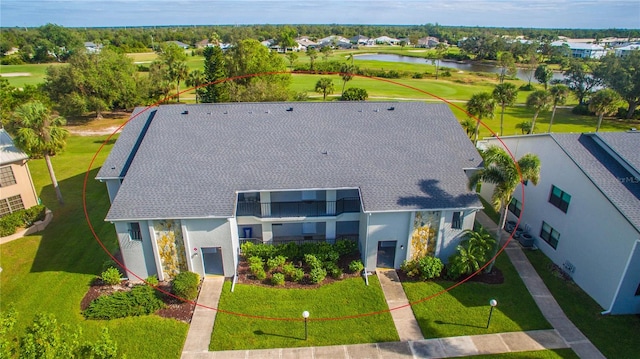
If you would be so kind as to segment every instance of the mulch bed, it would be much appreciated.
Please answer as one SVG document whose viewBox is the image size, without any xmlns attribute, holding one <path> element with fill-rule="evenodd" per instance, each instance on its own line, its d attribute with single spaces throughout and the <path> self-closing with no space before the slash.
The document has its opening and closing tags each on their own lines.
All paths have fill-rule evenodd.
<svg viewBox="0 0 640 359">
<path fill-rule="evenodd" d="M 194 303 L 185 302 L 166 294 L 161 293 L 161 298 L 166 305 L 166 307 L 154 313 L 164 318 L 170 318 L 185 322 L 190 323 L 195 307 Z M 80 306 L 82 311 L 86 310 L 92 301 L 103 295 L 108 295 L 118 291 L 128 291 L 133 287 L 133 283 L 124 280 L 120 285 L 107 285 L 97 277 L 91 284 L 89 289 L 82 300 Z M 160 282 L 158 288 L 165 292 L 170 292 L 172 286 L 167 282 Z"/>
</svg>

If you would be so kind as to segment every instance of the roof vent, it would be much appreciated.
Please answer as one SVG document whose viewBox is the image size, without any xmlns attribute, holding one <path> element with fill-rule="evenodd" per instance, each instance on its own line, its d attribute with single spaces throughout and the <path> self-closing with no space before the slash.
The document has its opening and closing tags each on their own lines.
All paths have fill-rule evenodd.
<svg viewBox="0 0 640 359">
<path fill-rule="evenodd" d="M 392 111 L 395 110 L 395 107 L 392 107 L 388 108 L 388 111 Z"/>
<path fill-rule="evenodd" d="M 360 113 L 364 111 L 361 109 L 359 109 L 358 112 L 360 112 Z"/>
<path fill-rule="evenodd" d="M 631 128 L 630 128 L 629 132 L 637 132 L 637 128 L 633 127 Z"/>
<path fill-rule="evenodd" d="M 185 115 L 189 114 L 189 111 L 188 110 L 184 110 L 181 114 Z"/>
<path fill-rule="evenodd" d="M 228 114 L 228 111 L 225 110 L 223 113 L 224 114 Z"/>
<path fill-rule="evenodd" d="M 288 112 L 292 112 L 293 111 L 293 107 L 289 107 L 286 111 Z"/>
<path fill-rule="evenodd" d="M 374 112 L 379 112 L 379 109 L 375 109 Z"/>
<path fill-rule="evenodd" d="M 324 150 L 326 151 L 321 151 L 321 154 L 326 155 L 328 155 L 328 151 Z"/>
</svg>

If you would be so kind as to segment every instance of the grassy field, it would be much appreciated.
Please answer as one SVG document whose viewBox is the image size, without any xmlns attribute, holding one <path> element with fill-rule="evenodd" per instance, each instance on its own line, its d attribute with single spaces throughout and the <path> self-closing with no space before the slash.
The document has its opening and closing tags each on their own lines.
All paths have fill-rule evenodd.
<svg viewBox="0 0 640 359">
<path fill-rule="evenodd" d="M 523 352 L 519 352 L 499 354 L 483 355 L 473 356 L 467 358 L 478 359 L 557 359 L 567 359 L 580 358 L 577 354 L 570 349 L 558 349 L 554 350 L 535 351 Z"/>
<path fill-rule="evenodd" d="M 56 63 L 48 63 L 46 64 L 36 64 L 14 65 L 0 65 L 0 72 L 9 82 L 12 86 L 20 88 L 24 87 L 26 85 L 36 85 L 44 82 L 47 68 L 51 66 L 64 66 L 64 64 Z M 24 74 L 29 76 L 5 76 L 8 74 L 14 74 L 16 73 Z"/>
<path fill-rule="evenodd" d="M 640 321 L 640 316 L 636 315 L 612 316 L 604 316 L 599 314 L 604 310 L 591 298 L 573 282 L 568 282 L 555 275 L 549 270 L 550 260 L 540 251 L 525 251 L 526 255 L 567 316 L 607 358 L 637 358 L 640 347 Z M 636 333 L 634 336 L 629 333 Z"/>
<path fill-rule="evenodd" d="M 0 306 L 3 310 L 13 305 L 18 313 L 18 321 L 12 333 L 22 335 L 37 313 L 54 313 L 59 323 L 74 326 L 81 326 L 84 338 L 92 342 L 98 338 L 101 328 L 107 327 L 118 346 L 120 353 L 132 358 L 178 357 L 188 328 L 188 324 L 155 316 L 119 319 L 110 321 L 86 321 L 80 313 L 80 302 L 93 279 L 100 272 L 103 263 L 108 257 L 93 237 L 85 220 L 81 203 L 83 180 L 91 158 L 106 137 L 80 137 L 72 136 L 64 153 L 53 158 L 53 164 L 65 201 L 65 206 L 58 205 L 43 160 L 30 160 L 29 165 L 36 188 L 44 204 L 54 212 L 54 218 L 46 230 L 38 234 L 19 239 L 1 246 L 0 265 L 3 269 L 0 279 L 2 294 Z M 111 251 L 117 247 L 113 226 L 104 220 L 109 203 L 105 185 L 93 179 L 98 171 L 94 169 L 89 175 L 87 186 L 87 203 L 89 215 L 97 233 Z M 97 159 L 97 166 L 103 162 L 112 145 L 108 144 Z"/>
<path fill-rule="evenodd" d="M 541 313 L 506 255 L 502 254 L 496 261 L 496 267 L 500 269 L 504 276 L 504 284 L 488 284 L 473 282 L 467 282 L 443 294 L 429 300 L 413 305 L 412 308 L 425 337 L 430 338 L 494 333 L 543 329 L 550 329 L 551 327 Z M 404 282 L 403 286 L 410 302 L 414 302 L 432 295 L 452 286 L 454 282 L 446 281 Z M 486 328 L 489 310 L 489 299 L 497 299 L 498 305 L 493 312 L 490 327 Z"/>
<path fill-rule="evenodd" d="M 330 320 L 322 320 L 322 318 L 335 318 L 388 310 L 377 276 L 371 276 L 367 287 L 362 278 L 353 278 L 327 285 L 314 290 L 300 289 L 284 289 L 268 288 L 244 285 L 236 285 L 234 293 L 230 293 L 230 283 L 226 281 L 220 301 L 220 308 L 227 311 L 242 313 L 247 316 L 237 316 L 221 312 L 217 315 L 210 346 L 210 350 L 251 349 L 312 346 L 398 341 L 399 338 L 389 312 L 352 319 Z M 301 313 L 306 310 L 310 312 L 308 340 L 304 340 L 304 323 L 301 319 Z M 252 318 L 251 316 L 258 316 L 276 318 L 289 318 L 292 320 L 272 320 Z"/>
</svg>

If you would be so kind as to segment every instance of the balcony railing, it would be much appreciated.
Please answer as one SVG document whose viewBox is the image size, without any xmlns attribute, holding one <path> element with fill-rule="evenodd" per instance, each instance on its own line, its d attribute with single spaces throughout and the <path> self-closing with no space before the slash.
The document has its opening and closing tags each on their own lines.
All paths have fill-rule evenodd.
<svg viewBox="0 0 640 359">
<path fill-rule="evenodd" d="M 296 217 L 310 217 L 335 216 L 344 213 L 356 213 L 360 212 L 360 202 L 359 198 L 345 198 L 335 201 L 309 201 L 287 202 L 277 202 L 263 203 L 252 201 L 238 201 L 236 216 L 253 216 L 263 218 Z"/>
<path fill-rule="evenodd" d="M 279 237 L 275 238 L 270 242 L 263 242 L 261 238 L 240 238 L 239 241 L 242 246 L 243 243 L 250 242 L 256 244 L 264 244 L 277 245 L 281 244 L 294 243 L 298 245 L 301 245 L 305 243 L 310 243 L 329 242 L 327 241 L 335 242 L 345 240 L 357 242 L 359 237 L 356 233 L 355 235 L 338 235 L 335 240 L 329 240 L 323 236 L 295 236 Z"/>
</svg>

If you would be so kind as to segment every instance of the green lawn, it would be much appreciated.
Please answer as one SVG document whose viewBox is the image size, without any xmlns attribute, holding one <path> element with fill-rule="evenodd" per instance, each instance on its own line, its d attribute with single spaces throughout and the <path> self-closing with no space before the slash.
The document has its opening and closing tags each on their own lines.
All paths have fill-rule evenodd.
<svg viewBox="0 0 640 359">
<path fill-rule="evenodd" d="M 51 66 L 59 66 L 64 64 L 58 63 L 47 63 L 45 64 L 36 64 L 14 65 L 0 65 L 0 74 L 23 73 L 31 75 L 27 76 L 11 76 L 5 77 L 13 87 L 23 88 L 26 85 L 36 85 L 44 82 L 47 68 Z"/>
<path fill-rule="evenodd" d="M 528 258 L 565 313 L 569 318 L 607 358 L 637 358 L 640 347 L 640 316 L 636 315 L 614 316 L 604 316 L 600 314 L 603 310 L 598 304 L 573 282 L 569 282 L 556 276 L 549 270 L 550 260 L 540 251 L 525 251 Z"/>
<path fill-rule="evenodd" d="M 502 254 L 497 258 L 496 267 L 502 271 L 505 280 L 503 284 L 488 284 L 472 282 L 466 282 L 447 292 L 425 301 L 412 306 L 414 312 L 425 338 L 432 338 L 532 330 L 545 329 L 552 329 L 541 313 L 506 255 Z M 456 283 L 448 281 L 429 281 L 425 282 L 404 282 L 403 286 L 410 302 L 415 302 L 436 294 Z M 490 327 L 486 328 L 487 321 L 490 307 L 488 303 L 490 299 L 497 299 L 498 305 L 493 312 Z"/>
<path fill-rule="evenodd" d="M 101 328 L 108 327 L 120 353 L 132 358 L 178 357 L 185 339 L 188 324 L 155 316 L 121 319 L 109 321 L 86 321 L 80 313 L 80 302 L 93 278 L 99 273 L 107 255 L 94 239 L 86 223 L 81 202 L 83 180 L 91 158 L 106 137 L 80 137 L 72 136 L 64 153 L 53 158 L 53 164 L 65 201 L 65 206 L 58 205 L 43 160 L 30 160 L 29 165 L 36 188 L 44 204 L 54 212 L 54 218 L 46 230 L 38 234 L 19 239 L 1 246 L 0 265 L 3 269 L 0 279 L 2 294 L 0 308 L 4 309 L 13 304 L 18 313 L 18 321 L 12 333 L 23 334 L 26 327 L 30 325 L 37 312 L 54 313 L 59 323 L 82 327 L 83 338 L 92 341 L 98 338 Z M 87 185 L 87 203 L 89 215 L 97 233 L 111 251 L 117 247 L 113 226 L 104 220 L 109 203 L 105 185 L 93 179 L 98 171 L 94 169 L 90 173 Z M 103 162 L 112 145 L 107 145 L 97 158 L 97 166 Z"/>
<path fill-rule="evenodd" d="M 234 293 L 230 293 L 230 282 L 225 283 L 219 306 L 221 310 L 244 314 L 240 316 L 218 312 L 209 350 L 252 349 L 312 346 L 398 341 L 399 338 L 389 312 L 384 312 L 388 308 L 377 277 L 371 276 L 367 287 L 362 278 L 353 278 L 323 286 L 317 289 L 281 289 L 242 285 L 236 285 Z M 304 341 L 304 324 L 300 313 L 306 310 L 310 312 L 308 327 L 308 340 Z M 330 320 L 322 320 L 329 318 L 341 318 L 382 311 L 383 313 L 350 319 Z M 254 318 L 252 316 L 283 318 L 283 320 L 273 320 Z"/>
<path fill-rule="evenodd" d="M 484 355 L 473 356 L 467 358 L 478 359 L 561 359 L 559 358 L 566 359 L 580 358 L 577 354 L 570 349 L 558 349 L 554 350 L 543 350 L 539 351 L 519 352 L 498 354 Z"/>
</svg>

